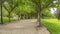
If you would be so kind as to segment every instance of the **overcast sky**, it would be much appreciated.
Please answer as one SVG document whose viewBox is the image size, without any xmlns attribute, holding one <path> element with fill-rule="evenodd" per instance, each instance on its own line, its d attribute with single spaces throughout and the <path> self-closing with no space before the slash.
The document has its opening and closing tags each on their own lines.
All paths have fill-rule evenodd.
<svg viewBox="0 0 60 34">
<path fill-rule="evenodd" d="M 50 8 L 51 13 L 54 14 L 56 12 L 57 8 Z"/>
</svg>

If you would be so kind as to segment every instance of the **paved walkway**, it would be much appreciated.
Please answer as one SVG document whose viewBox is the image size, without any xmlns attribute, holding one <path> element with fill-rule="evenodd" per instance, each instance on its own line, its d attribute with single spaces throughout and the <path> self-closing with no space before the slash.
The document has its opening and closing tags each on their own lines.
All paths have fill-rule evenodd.
<svg viewBox="0 0 60 34">
<path fill-rule="evenodd" d="M 36 21 L 35 19 L 30 19 L 28 20 L 22 20 L 14 23 L 10 23 L 5 25 L 0 25 L 0 34 L 50 34 L 50 33 L 45 27 L 37 28 L 35 27 L 37 26 Z M 38 29 L 38 30 L 37 31 L 37 29 Z"/>
</svg>

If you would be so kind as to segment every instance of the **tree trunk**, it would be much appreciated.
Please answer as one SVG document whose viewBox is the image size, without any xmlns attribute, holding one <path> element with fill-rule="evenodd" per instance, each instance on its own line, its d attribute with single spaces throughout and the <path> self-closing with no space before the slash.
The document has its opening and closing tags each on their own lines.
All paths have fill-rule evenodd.
<svg viewBox="0 0 60 34">
<path fill-rule="evenodd" d="M 11 22 L 10 17 L 10 11 L 8 17 L 9 18 L 9 22 Z"/>
<path fill-rule="evenodd" d="M 18 21 L 19 19 L 19 13 L 17 14 L 18 16 Z"/>
<path fill-rule="evenodd" d="M 41 8 L 39 8 L 37 9 L 38 13 L 38 17 L 37 22 L 39 24 L 38 27 L 42 27 L 41 20 L 42 16 L 41 12 Z"/>
<path fill-rule="evenodd" d="M 18 19 L 19 21 L 21 17 L 19 13 L 18 15 Z"/>
<path fill-rule="evenodd" d="M 24 13 L 23 19 L 25 19 L 25 15 Z"/>
</svg>

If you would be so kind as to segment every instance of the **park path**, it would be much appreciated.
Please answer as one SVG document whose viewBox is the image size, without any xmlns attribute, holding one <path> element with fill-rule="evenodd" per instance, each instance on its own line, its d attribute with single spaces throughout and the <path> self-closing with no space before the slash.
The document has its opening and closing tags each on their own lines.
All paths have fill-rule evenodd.
<svg viewBox="0 0 60 34">
<path fill-rule="evenodd" d="M 35 27 L 37 26 L 36 19 L 28 19 L 26 20 L 22 20 L 14 22 L 16 23 L 11 23 L 4 25 L 0 25 L 0 34 L 49 34 L 51 33 L 47 30 L 48 29 L 44 27 L 38 28 Z"/>
</svg>

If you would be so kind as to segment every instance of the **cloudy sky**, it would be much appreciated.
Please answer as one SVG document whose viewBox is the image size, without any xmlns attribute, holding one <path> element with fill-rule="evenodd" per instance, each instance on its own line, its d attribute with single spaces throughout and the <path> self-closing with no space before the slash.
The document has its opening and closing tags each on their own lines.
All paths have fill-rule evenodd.
<svg viewBox="0 0 60 34">
<path fill-rule="evenodd" d="M 50 8 L 51 13 L 54 14 L 57 9 L 58 8 Z"/>
</svg>

